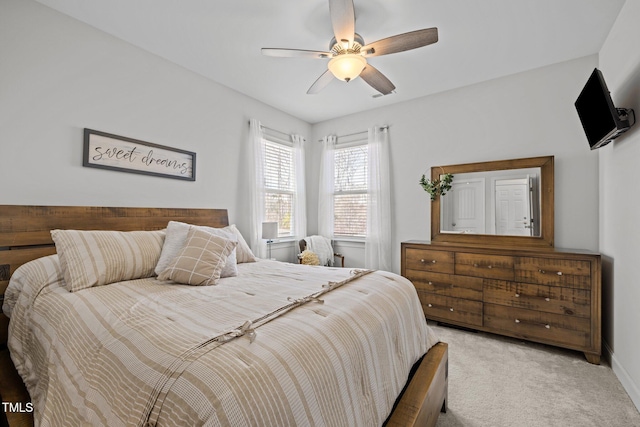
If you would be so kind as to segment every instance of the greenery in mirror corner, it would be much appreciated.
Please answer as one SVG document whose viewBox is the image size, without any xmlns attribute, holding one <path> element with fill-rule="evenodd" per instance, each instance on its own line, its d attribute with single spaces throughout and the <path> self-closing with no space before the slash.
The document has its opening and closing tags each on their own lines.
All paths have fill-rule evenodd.
<svg viewBox="0 0 640 427">
<path fill-rule="evenodd" d="M 423 174 L 419 182 L 423 189 L 429 193 L 432 201 L 436 200 L 439 194 L 443 196 L 451 189 L 451 184 L 453 179 L 453 175 L 449 173 L 441 175 L 441 179 L 432 181 L 426 179 L 425 175 Z"/>
</svg>

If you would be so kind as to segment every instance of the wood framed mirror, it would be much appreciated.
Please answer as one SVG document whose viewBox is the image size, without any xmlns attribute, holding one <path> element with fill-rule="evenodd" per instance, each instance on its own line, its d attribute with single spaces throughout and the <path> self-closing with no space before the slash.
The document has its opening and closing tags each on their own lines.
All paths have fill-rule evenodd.
<svg viewBox="0 0 640 427">
<path fill-rule="evenodd" d="M 431 181 L 439 180 L 443 174 L 453 174 L 452 190 L 431 201 L 431 242 L 443 243 L 468 244 L 515 247 L 554 247 L 554 156 L 527 158 L 431 167 Z"/>
</svg>

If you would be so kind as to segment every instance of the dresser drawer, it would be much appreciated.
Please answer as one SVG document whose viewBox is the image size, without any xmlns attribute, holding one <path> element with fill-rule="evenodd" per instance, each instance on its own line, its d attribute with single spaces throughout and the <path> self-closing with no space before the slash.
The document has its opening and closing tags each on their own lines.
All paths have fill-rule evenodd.
<svg viewBox="0 0 640 427">
<path fill-rule="evenodd" d="M 528 284 L 515 282 L 484 279 L 484 302 L 508 306 L 564 315 L 589 318 L 591 310 L 590 299 L 590 291 L 580 289 Z"/>
<path fill-rule="evenodd" d="M 417 290 L 442 295 L 460 298 L 470 299 L 480 301 L 482 300 L 482 279 L 469 277 L 451 275 L 447 274 L 421 271 L 415 270 L 406 270 L 406 277 L 413 283 Z"/>
<path fill-rule="evenodd" d="M 406 268 L 408 269 L 452 274 L 454 271 L 454 256 L 452 252 L 444 251 L 439 251 L 424 249 L 414 249 L 408 248 L 406 251 Z"/>
<path fill-rule="evenodd" d="M 508 256 L 480 254 L 462 253 L 455 254 L 455 273 L 459 275 L 508 280 L 513 280 L 514 276 L 514 257 Z"/>
<path fill-rule="evenodd" d="M 590 346 L 590 319 L 568 316 L 491 304 L 484 304 L 484 326 L 516 337 L 551 343 L 556 343 L 564 347 L 575 347 L 584 348 Z"/>
<path fill-rule="evenodd" d="M 482 326 L 482 303 L 478 301 L 473 301 L 427 293 L 419 293 L 419 297 L 426 317 L 430 319 L 446 321 L 451 321 L 476 326 Z"/>
<path fill-rule="evenodd" d="M 520 257 L 516 259 L 515 270 L 515 281 L 521 282 L 586 289 L 591 289 L 591 263 L 588 261 L 544 258 L 528 257 Z"/>
</svg>

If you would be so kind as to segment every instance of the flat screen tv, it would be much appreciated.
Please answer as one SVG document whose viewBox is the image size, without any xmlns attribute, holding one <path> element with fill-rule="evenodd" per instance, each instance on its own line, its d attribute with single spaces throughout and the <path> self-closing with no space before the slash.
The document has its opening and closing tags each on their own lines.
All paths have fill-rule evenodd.
<svg viewBox="0 0 640 427">
<path fill-rule="evenodd" d="M 577 99 L 575 105 L 590 146 L 592 150 L 603 146 L 607 144 L 629 129 L 633 123 L 630 125 L 628 114 L 634 110 L 620 109 L 615 108 L 601 71 L 596 68 L 592 73 Z"/>
</svg>

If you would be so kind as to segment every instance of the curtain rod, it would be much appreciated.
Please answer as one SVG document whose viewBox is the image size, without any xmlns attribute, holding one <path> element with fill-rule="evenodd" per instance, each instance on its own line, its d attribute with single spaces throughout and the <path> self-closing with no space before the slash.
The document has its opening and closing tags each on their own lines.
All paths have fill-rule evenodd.
<svg viewBox="0 0 640 427">
<path fill-rule="evenodd" d="M 260 124 L 260 126 L 263 130 L 264 129 L 274 132 L 279 133 L 286 136 L 290 138 L 291 136 L 291 134 L 275 129 L 268 127 L 262 124 Z M 251 122 L 252 121 L 248 121 L 249 126 Z"/>
<path fill-rule="evenodd" d="M 344 138 L 361 134 L 366 133 L 368 133 L 368 130 L 364 130 L 366 131 L 362 131 L 349 134 L 345 135 L 338 136 L 335 138 Z M 379 127 L 379 130 L 385 130 L 389 128 L 389 125 L 387 125 Z M 323 139 L 319 139 L 318 142 L 323 142 Z"/>
<path fill-rule="evenodd" d="M 286 133 L 279 130 L 275 129 L 262 125 L 261 126 L 260 124 L 261 128 L 274 132 L 279 133 L 279 134 L 287 136 L 289 139 L 291 136 L 291 134 Z"/>
</svg>

